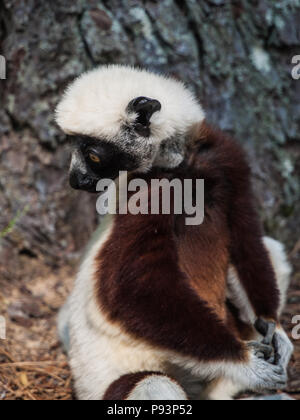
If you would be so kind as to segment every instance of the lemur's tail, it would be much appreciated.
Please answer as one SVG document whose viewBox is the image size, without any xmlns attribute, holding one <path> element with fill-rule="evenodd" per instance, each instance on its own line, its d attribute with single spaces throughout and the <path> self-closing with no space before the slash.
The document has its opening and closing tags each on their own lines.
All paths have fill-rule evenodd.
<svg viewBox="0 0 300 420">
<path fill-rule="evenodd" d="M 123 376 L 110 385 L 105 394 L 102 400 L 186 400 L 188 399 L 186 394 L 179 384 L 174 380 L 164 374 L 155 372 L 138 372 L 140 373 L 128 374 Z"/>
</svg>

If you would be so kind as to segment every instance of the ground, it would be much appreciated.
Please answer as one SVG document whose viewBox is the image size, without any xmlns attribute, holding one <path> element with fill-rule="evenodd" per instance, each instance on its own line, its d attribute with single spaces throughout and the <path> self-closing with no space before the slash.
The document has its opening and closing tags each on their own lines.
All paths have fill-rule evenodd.
<svg viewBox="0 0 300 420">
<path fill-rule="evenodd" d="M 66 358 L 62 351 L 57 339 L 56 330 L 56 320 L 57 312 L 63 303 L 72 285 L 74 269 L 60 270 L 55 272 L 33 260 L 26 261 L 27 257 L 22 257 L 25 267 L 30 266 L 30 276 L 25 275 L 12 281 L 0 280 L 0 314 L 8 316 L 7 325 L 7 337 L 0 349 L 0 400 L 68 400 L 72 399 L 71 375 Z"/>
<path fill-rule="evenodd" d="M 57 340 L 56 327 L 57 312 L 63 303 L 71 288 L 76 270 L 76 263 L 72 264 L 66 269 L 54 269 L 25 255 L 20 258 L 14 278 L 2 272 L 0 278 L 0 315 L 7 316 L 7 339 L 1 343 L 0 354 L 0 400 L 70 400 L 74 398 L 72 388 L 72 380 L 67 360 Z M 300 270 L 294 276 L 288 300 L 288 305 L 283 316 L 284 327 L 290 333 L 293 327 L 291 320 L 293 316 L 299 314 L 300 294 Z M 290 379 L 287 391 L 292 397 L 300 400 L 300 340 L 295 343 L 296 348 L 295 355 L 290 366 Z"/>
</svg>

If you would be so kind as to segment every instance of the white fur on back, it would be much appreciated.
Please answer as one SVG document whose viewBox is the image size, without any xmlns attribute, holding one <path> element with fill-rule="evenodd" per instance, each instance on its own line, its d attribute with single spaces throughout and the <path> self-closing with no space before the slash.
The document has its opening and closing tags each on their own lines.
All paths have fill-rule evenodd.
<svg viewBox="0 0 300 420">
<path fill-rule="evenodd" d="M 112 65 L 114 66 L 103 66 L 82 75 L 70 85 L 56 110 L 56 120 L 60 127 L 68 134 L 81 134 L 98 138 L 103 137 L 108 140 L 112 140 L 120 131 L 121 127 L 125 124 L 134 122 L 138 115 L 127 113 L 127 106 L 132 100 L 138 97 L 143 96 L 158 100 L 162 106 L 162 110 L 154 114 L 151 120 L 151 137 L 159 142 L 177 135 L 185 134 L 193 124 L 204 121 L 204 112 L 193 94 L 180 82 L 174 79 L 159 75 L 143 70 L 130 67 Z"/>
</svg>

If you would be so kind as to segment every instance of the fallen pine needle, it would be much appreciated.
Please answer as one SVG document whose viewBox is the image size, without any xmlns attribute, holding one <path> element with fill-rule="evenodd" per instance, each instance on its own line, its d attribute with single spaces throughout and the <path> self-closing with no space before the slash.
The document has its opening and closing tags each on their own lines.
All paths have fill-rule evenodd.
<svg viewBox="0 0 300 420">
<path fill-rule="evenodd" d="M 67 365 L 65 364 L 61 365 L 61 363 L 52 361 L 47 361 L 49 362 L 20 362 L 6 363 L 0 364 L 0 369 L 5 368 L 22 367 L 46 366 L 57 366 L 63 369 L 63 367 L 67 367 Z"/>
</svg>

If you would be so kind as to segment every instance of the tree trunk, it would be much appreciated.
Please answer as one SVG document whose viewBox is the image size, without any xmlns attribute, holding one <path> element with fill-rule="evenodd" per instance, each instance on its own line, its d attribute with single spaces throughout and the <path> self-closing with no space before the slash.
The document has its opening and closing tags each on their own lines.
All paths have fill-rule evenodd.
<svg viewBox="0 0 300 420">
<path fill-rule="evenodd" d="M 63 90 L 73 78 L 98 64 L 115 63 L 138 65 L 176 76 L 193 86 L 205 108 L 208 120 L 234 136 L 247 147 L 253 167 L 254 183 L 267 233 L 285 241 L 291 250 L 299 239 L 300 189 L 299 179 L 300 167 L 299 131 L 300 121 L 300 82 L 292 79 L 292 56 L 300 54 L 299 45 L 300 0 L 212 0 L 208 1 L 190 0 L 93 0 L 89 1 L 77 0 L 2 0 L 0 7 L 0 53 L 7 59 L 7 80 L 0 80 L 0 192 L 0 232 L 12 221 L 11 225 L 2 235 L 0 246 L 1 257 L 6 263 L 2 270 L 13 275 L 18 254 L 43 258 L 51 265 L 65 263 L 72 254 L 82 249 L 96 225 L 95 197 L 71 191 L 68 185 L 69 150 L 64 137 L 54 123 L 53 112 Z"/>
</svg>

